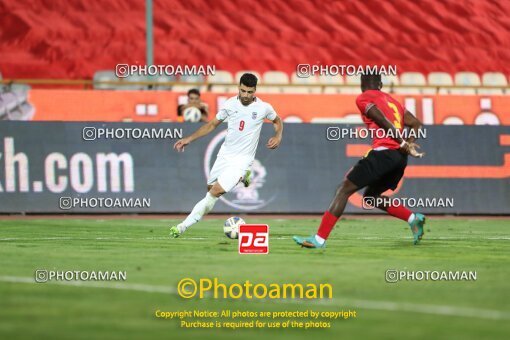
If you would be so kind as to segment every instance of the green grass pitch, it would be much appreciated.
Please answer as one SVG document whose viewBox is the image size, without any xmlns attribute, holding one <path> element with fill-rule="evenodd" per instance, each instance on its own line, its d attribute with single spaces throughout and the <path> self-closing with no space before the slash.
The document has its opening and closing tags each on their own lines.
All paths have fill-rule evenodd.
<svg viewBox="0 0 510 340">
<path fill-rule="evenodd" d="M 222 232 L 223 219 L 211 218 L 197 224 L 179 239 L 168 239 L 168 226 L 177 221 L 150 218 L 80 219 L 36 219 L 0 220 L 0 339 L 148 339 L 152 338 L 179 339 L 262 339 L 358 338 L 397 339 L 504 339 L 510 334 L 510 238 L 508 219 L 464 219 L 430 218 L 426 226 L 426 234 L 420 246 L 413 246 L 410 230 L 403 221 L 379 218 L 345 219 L 339 222 L 324 250 L 308 250 L 297 247 L 291 239 L 292 235 L 309 235 L 315 231 L 319 219 L 285 219 L 245 216 L 246 222 L 270 224 L 270 255 L 238 255 L 237 242 L 227 239 Z M 157 319 L 154 314 L 157 309 L 165 311 L 195 310 L 286 311 L 304 310 L 325 311 L 357 310 L 357 318 L 332 321 L 328 329 L 182 329 L 179 320 Z M 263 300 L 183 299 L 174 292 L 179 279 L 186 278 L 217 278 L 223 283 L 243 283 L 248 280 L 253 283 L 332 283 L 334 299 L 325 301 Z M 102 282 L 98 288 L 93 281 L 80 285 L 34 282 L 35 269 L 60 270 L 124 270 L 128 273 L 126 282 Z M 388 269 L 411 270 L 468 270 L 477 272 L 477 281 L 405 281 L 394 283 L 385 283 L 385 273 Z"/>
</svg>

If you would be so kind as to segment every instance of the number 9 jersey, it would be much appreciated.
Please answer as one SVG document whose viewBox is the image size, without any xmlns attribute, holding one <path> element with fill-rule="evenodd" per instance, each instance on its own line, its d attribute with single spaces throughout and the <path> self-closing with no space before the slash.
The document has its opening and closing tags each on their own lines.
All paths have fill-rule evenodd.
<svg viewBox="0 0 510 340">
<path fill-rule="evenodd" d="M 251 163 L 254 160 L 264 118 L 273 121 L 278 116 L 271 105 L 257 98 L 250 104 L 246 106 L 241 103 L 237 96 L 228 99 L 224 104 L 215 117 L 221 121 L 227 121 L 228 126 L 226 138 L 218 154 L 218 158 L 234 158 L 238 161 Z"/>
</svg>

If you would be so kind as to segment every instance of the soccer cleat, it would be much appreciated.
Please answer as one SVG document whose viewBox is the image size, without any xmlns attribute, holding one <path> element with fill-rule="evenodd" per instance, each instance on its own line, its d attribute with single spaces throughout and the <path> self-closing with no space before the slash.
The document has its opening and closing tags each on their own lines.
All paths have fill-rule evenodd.
<svg viewBox="0 0 510 340">
<path fill-rule="evenodd" d="M 250 185 L 252 178 L 251 174 L 252 176 L 251 170 L 247 170 L 243 179 L 242 180 L 243 185 L 244 183 L 244 187 L 248 187 Z"/>
<path fill-rule="evenodd" d="M 299 245 L 306 248 L 325 248 L 325 241 L 322 245 L 316 240 L 314 235 L 305 238 L 297 236 L 293 236 L 293 240 Z"/>
<path fill-rule="evenodd" d="M 417 213 L 415 215 L 415 219 L 409 224 L 414 236 L 414 244 L 417 245 L 420 241 L 422 238 L 424 234 L 423 228 L 425 224 L 426 220 L 426 218 L 423 214 Z"/>
<path fill-rule="evenodd" d="M 172 238 L 178 238 L 181 234 L 181 233 L 178 228 L 177 226 L 172 226 L 170 229 L 170 235 L 168 235 Z"/>
</svg>

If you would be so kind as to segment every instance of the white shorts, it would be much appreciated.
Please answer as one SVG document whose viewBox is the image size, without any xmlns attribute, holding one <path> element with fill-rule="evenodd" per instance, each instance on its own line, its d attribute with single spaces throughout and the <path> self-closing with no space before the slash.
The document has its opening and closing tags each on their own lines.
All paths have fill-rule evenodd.
<svg viewBox="0 0 510 340">
<path fill-rule="evenodd" d="M 244 177 L 246 172 L 249 168 L 252 162 L 241 162 L 221 157 L 218 157 L 215 162 L 210 172 L 207 184 L 210 185 L 217 181 L 226 192 L 231 191 L 240 181 Z"/>
</svg>

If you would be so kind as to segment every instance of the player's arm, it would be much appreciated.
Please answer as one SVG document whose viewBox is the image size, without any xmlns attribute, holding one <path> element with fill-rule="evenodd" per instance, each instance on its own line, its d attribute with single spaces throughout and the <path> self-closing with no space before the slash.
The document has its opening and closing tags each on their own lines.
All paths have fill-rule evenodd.
<svg viewBox="0 0 510 340">
<path fill-rule="evenodd" d="M 185 105 L 179 105 L 177 108 L 177 114 L 178 116 L 182 116 L 183 112 L 185 108 Z"/>
<path fill-rule="evenodd" d="M 201 121 L 203 122 L 207 122 L 208 120 L 209 112 L 208 105 L 204 104 L 206 103 L 201 103 L 200 107 L 199 108 L 201 111 Z"/>
<path fill-rule="evenodd" d="M 398 130 L 394 126 L 386 117 L 376 106 L 377 105 L 372 105 L 366 113 L 367 117 L 371 119 L 382 129 L 386 132 L 392 131 L 392 133 L 387 135 L 390 136 L 402 146 L 400 147 L 405 147 L 405 140 L 402 139 Z"/>
<path fill-rule="evenodd" d="M 275 116 L 277 117 L 273 121 L 272 119 L 274 129 L 275 131 L 275 136 L 270 138 L 268 141 L 267 146 L 270 149 L 276 149 L 280 144 L 282 139 L 283 131 L 283 122 L 279 116 Z"/>
<path fill-rule="evenodd" d="M 369 118 L 373 120 L 376 124 L 386 132 L 392 131 L 391 135 L 393 139 L 399 143 L 401 151 L 415 157 L 421 158 L 425 154 L 419 153 L 415 149 L 420 147 L 413 142 L 409 142 L 401 138 L 397 130 L 394 126 L 375 105 L 372 105 L 366 114 Z M 405 119 L 404 122 L 405 125 Z"/>
<path fill-rule="evenodd" d="M 420 153 L 415 149 L 419 149 L 421 147 L 415 143 L 415 136 L 417 136 L 419 131 L 422 126 L 422 124 L 412 113 L 405 109 L 404 116 L 404 125 L 408 127 L 414 132 L 409 134 L 411 135 L 405 140 L 408 144 L 408 152 L 411 156 L 421 158 L 426 154 L 424 153 Z"/>
<path fill-rule="evenodd" d="M 209 107 L 206 103 L 202 102 L 201 104 L 201 108 L 208 117 L 209 114 Z"/>
<path fill-rule="evenodd" d="M 216 117 L 199 128 L 199 129 L 189 136 L 182 139 L 181 139 L 174 144 L 174 149 L 175 149 L 180 152 L 184 151 L 184 147 L 189 144 L 195 140 L 207 135 L 208 134 L 214 130 L 217 126 L 221 124 L 222 121 L 218 120 Z"/>
<path fill-rule="evenodd" d="M 406 139 L 407 142 L 412 143 L 415 141 L 415 137 L 413 136 L 417 136 L 419 131 L 422 126 L 422 124 L 412 113 L 407 110 L 405 110 L 404 117 L 404 125 L 410 128 L 413 132 L 410 137 Z"/>
</svg>

